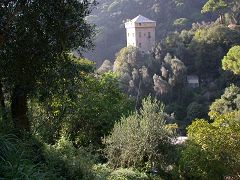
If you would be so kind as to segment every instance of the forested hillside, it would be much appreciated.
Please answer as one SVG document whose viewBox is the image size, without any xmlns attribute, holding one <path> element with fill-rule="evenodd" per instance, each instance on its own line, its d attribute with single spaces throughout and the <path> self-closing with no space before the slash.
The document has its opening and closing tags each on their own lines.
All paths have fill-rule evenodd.
<svg viewBox="0 0 240 180">
<path fill-rule="evenodd" d="M 8 0 L 0 2 L 0 179 L 75 180 L 160 180 L 164 179 L 183 180 L 195 179 L 212 180 L 240 180 L 240 0 L 99 0 L 99 4 L 92 0 L 66 0 L 62 1 L 50 0 Z M 124 22 L 137 16 L 141 14 L 157 21 L 156 36 L 156 45 L 144 51 L 140 46 L 126 46 Z M 154 22 L 142 17 L 145 22 L 136 22 L 142 28 L 156 28 Z M 150 32 L 146 29 L 144 33 L 138 33 L 138 37 L 153 39 Z M 80 56 L 74 55 L 77 48 Z M 95 52 L 91 51 L 95 44 Z"/>
<path fill-rule="evenodd" d="M 97 73 L 106 72 L 110 70 L 120 74 L 120 84 L 122 90 L 136 100 L 137 107 L 139 100 L 150 94 L 165 103 L 167 112 L 175 114 L 176 122 L 183 128 L 195 118 L 207 118 L 208 106 L 224 91 L 225 87 L 233 83 L 238 83 L 238 78 L 232 74 L 221 69 L 221 60 L 231 47 L 240 43 L 240 32 L 237 26 L 233 29 L 229 25 L 235 24 L 239 22 L 239 3 L 235 0 L 233 4 L 210 4 L 215 1 L 185 1 L 150 1 L 146 2 L 140 1 L 125 1 L 103 2 L 98 6 L 108 8 L 100 10 L 98 9 L 94 12 L 101 13 L 96 17 L 89 17 L 95 20 L 97 25 L 99 18 L 104 18 L 108 23 L 101 33 L 97 35 L 96 50 L 96 59 L 102 55 L 112 53 L 112 55 L 105 55 L 114 58 L 103 62 Z M 126 38 L 124 25 L 124 21 L 120 22 L 125 16 L 134 17 L 139 12 L 157 21 L 156 36 L 156 45 L 151 54 L 141 54 L 138 49 L 131 47 L 126 47 Z M 188 87 L 186 78 L 195 76 L 199 82 L 199 88 L 195 89 Z M 134 6 L 133 10 L 126 9 Z M 107 16 L 99 16 L 104 13 Z M 211 5 L 216 7 L 211 9 Z M 125 14 L 131 13 L 130 16 Z M 112 47 L 111 43 L 115 44 Z M 100 37 L 104 40 L 99 39 Z"/>
<path fill-rule="evenodd" d="M 97 28 L 97 33 L 95 41 L 95 51 L 87 53 L 87 57 L 95 61 L 100 65 L 105 59 L 109 59 L 113 61 L 117 52 L 122 48 L 126 46 L 126 34 L 125 30 L 124 23 L 128 19 L 132 19 L 140 14 L 156 21 L 157 21 L 157 29 L 156 33 L 158 42 L 162 41 L 164 37 L 168 34 L 175 31 L 179 31 L 183 29 L 191 29 L 192 23 L 197 22 L 208 21 L 213 20 L 216 16 L 209 14 L 201 14 L 201 9 L 206 1 L 207 0 L 157 0 L 159 1 L 151 0 L 100 0 L 98 5 L 91 15 L 87 18 L 89 22 L 95 24 Z"/>
</svg>

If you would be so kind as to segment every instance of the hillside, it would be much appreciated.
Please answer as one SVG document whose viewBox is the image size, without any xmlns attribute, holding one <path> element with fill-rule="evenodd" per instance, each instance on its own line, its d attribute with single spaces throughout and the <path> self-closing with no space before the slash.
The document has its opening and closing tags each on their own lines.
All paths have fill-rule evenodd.
<svg viewBox="0 0 240 180">
<path fill-rule="evenodd" d="M 240 0 L 97 0 L 63 0 L 59 1 L 53 0 L 1 0 L 0 5 L 0 180 L 16 179 L 25 180 L 33 179 L 42 180 L 157 180 L 167 179 L 192 180 L 236 180 L 240 178 Z M 137 16 L 137 18 L 127 23 L 127 34 L 123 23 Z M 77 57 L 73 52 L 76 48 L 81 56 Z M 95 52 L 89 51 L 95 46 Z M 155 31 L 157 21 L 155 42 Z"/>
<path fill-rule="evenodd" d="M 85 54 L 88 58 L 95 61 L 100 64 L 106 59 L 113 61 L 117 52 L 122 48 L 126 46 L 126 41 L 124 23 L 127 19 L 131 19 L 135 17 L 140 14 L 156 21 L 157 21 L 157 32 L 156 30 L 157 41 L 159 42 L 170 33 L 175 31 L 179 31 L 183 29 L 191 29 L 192 23 L 196 22 L 209 21 L 214 18 L 212 15 L 201 15 L 201 9 L 204 4 L 207 0 L 158 0 L 160 1 L 152 0 L 100 0 L 98 6 L 94 10 L 91 15 L 87 18 L 89 22 L 95 24 L 97 28 L 97 32 L 95 40 L 95 51 Z"/>
</svg>

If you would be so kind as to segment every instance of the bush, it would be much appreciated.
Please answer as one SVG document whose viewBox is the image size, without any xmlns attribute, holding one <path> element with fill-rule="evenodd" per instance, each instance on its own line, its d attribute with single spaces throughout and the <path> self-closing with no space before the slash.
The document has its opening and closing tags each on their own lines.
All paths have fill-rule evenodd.
<svg viewBox="0 0 240 180">
<path fill-rule="evenodd" d="M 109 180 L 144 180 L 149 179 L 146 174 L 134 171 L 131 169 L 119 169 L 117 170 L 112 172 L 109 178 Z"/>
<path fill-rule="evenodd" d="M 78 148 L 78 149 L 73 146 L 72 142 L 63 137 L 54 145 L 45 145 L 44 152 L 45 157 L 48 168 L 52 170 L 54 172 L 60 177 L 64 179 L 78 180 L 80 179 L 87 180 L 91 180 L 93 179 L 93 175 L 91 169 L 94 163 L 95 157 L 89 153 L 86 149 L 82 148 Z"/>
<path fill-rule="evenodd" d="M 149 96 L 147 99 L 143 100 L 142 106 L 143 106 L 139 113 L 137 111 L 128 117 L 123 117 L 120 122 L 116 123 L 110 135 L 106 137 L 104 141 L 106 145 L 105 151 L 111 167 L 130 167 L 137 168 L 142 170 L 151 171 L 156 168 L 159 170 L 165 168 L 167 165 L 167 161 L 172 147 L 171 143 L 175 133 L 172 126 L 166 124 L 166 120 L 168 119 L 168 115 L 163 111 L 163 105 L 154 100 L 152 101 Z"/>
<path fill-rule="evenodd" d="M 95 165 L 93 168 L 95 175 L 95 179 L 100 180 L 147 180 L 150 178 L 144 173 L 142 173 L 138 171 L 134 171 L 133 169 L 124 169 L 122 168 L 114 170 L 109 167 L 105 165 Z"/>
</svg>

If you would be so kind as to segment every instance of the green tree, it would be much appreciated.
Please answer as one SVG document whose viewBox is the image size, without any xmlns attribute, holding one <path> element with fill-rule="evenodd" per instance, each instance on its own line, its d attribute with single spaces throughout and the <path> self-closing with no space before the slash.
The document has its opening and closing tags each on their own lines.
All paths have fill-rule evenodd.
<svg viewBox="0 0 240 180">
<path fill-rule="evenodd" d="M 132 111 L 134 107 L 133 105 L 133 101 L 129 98 L 119 89 L 118 78 L 117 74 L 111 73 L 106 73 L 96 78 L 89 75 L 81 85 L 77 96 L 72 107 L 70 107 L 70 111 L 68 116 L 66 117 L 63 131 L 65 131 L 66 135 L 78 145 L 87 145 L 91 144 L 96 145 L 101 145 L 101 139 L 104 135 L 108 135 L 116 122 L 120 119 L 122 115 L 126 115 Z"/>
<path fill-rule="evenodd" d="M 176 19 L 173 24 L 175 26 L 179 28 L 185 28 L 189 26 L 190 22 L 190 20 L 186 18 L 178 18 L 180 19 Z"/>
<path fill-rule="evenodd" d="M 152 91 L 153 90 L 152 85 L 153 67 L 154 59 L 151 55 L 142 53 L 138 48 L 131 46 L 130 47 L 126 47 L 120 50 L 121 51 L 117 54 L 116 59 L 114 63 L 114 71 L 120 75 L 121 88 L 127 93 L 131 95 L 137 99 L 137 98 L 142 97 L 149 95 Z"/>
<path fill-rule="evenodd" d="M 222 61 L 222 66 L 224 70 L 229 70 L 233 72 L 235 73 L 233 74 L 240 74 L 240 46 L 236 46 L 232 47 L 229 51 L 226 56 L 225 55 Z"/>
<path fill-rule="evenodd" d="M 172 57 L 168 52 L 164 58 L 159 54 L 161 50 L 159 48 L 161 47 L 156 47 L 153 53 L 155 57 L 149 54 L 145 54 L 139 51 L 139 49 L 134 47 L 126 47 L 121 50 L 117 55 L 114 65 L 114 70 L 120 74 L 120 80 L 122 85 L 125 92 L 129 94 L 137 99 L 141 99 L 145 97 L 150 94 L 156 94 L 159 98 L 169 93 L 172 89 L 174 87 L 182 88 L 185 80 L 186 68 L 183 62 L 176 57 Z"/>
<path fill-rule="evenodd" d="M 210 107 L 210 110 L 209 115 L 212 119 L 222 114 L 234 111 L 240 110 L 240 88 L 235 85 L 232 84 L 230 87 L 226 88 L 224 94 L 222 95 L 220 99 L 216 99 L 215 102 L 214 101 Z"/>
<path fill-rule="evenodd" d="M 51 78 L 50 74 L 60 67 L 66 66 L 71 69 L 75 67 L 74 62 L 68 62 L 68 57 L 67 53 L 76 48 L 81 46 L 80 50 L 91 47 L 91 41 L 93 33 L 93 27 L 86 23 L 85 18 L 90 12 L 93 4 L 89 1 L 80 1 L 76 0 L 70 1 L 46 1 L 42 0 L 24 1 L 9 0 L 11 1 L 0 1 L 1 23 L 1 35 L 5 40 L 1 42 L 0 57 L 0 80 L 8 91 L 11 96 L 11 110 L 14 126 L 19 129 L 30 130 L 30 123 L 27 114 L 28 108 L 27 101 L 31 93 L 37 92 L 36 87 L 46 81 Z M 62 80 L 70 78 L 74 78 L 69 76 L 65 77 L 61 76 Z M 49 83 L 48 86 L 54 86 Z"/>
<path fill-rule="evenodd" d="M 134 108 L 132 100 L 122 93 L 118 86 L 118 78 L 116 74 L 112 73 L 108 73 L 95 77 L 92 75 L 85 75 L 84 79 L 79 83 L 77 87 L 71 87 L 73 92 L 71 99 L 67 93 L 60 93 L 50 97 L 47 101 L 43 102 L 32 100 L 30 108 L 31 118 L 34 120 L 33 127 L 34 132 L 42 138 L 45 142 L 52 143 L 56 142 L 59 138 L 62 135 L 69 138 L 76 146 L 87 146 L 90 144 L 96 147 L 101 146 L 101 139 L 103 136 L 108 134 L 113 127 L 116 121 L 120 119 L 123 114 L 126 115 Z"/>
<path fill-rule="evenodd" d="M 157 168 L 159 171 L 165 168 L 169 162 L 167 160 L 171 151 L 171 143 L 173 140 L 175 133 L 174 134 L 175 125 L 166 124 L 170 118 L 164 111 L 163 105 L 155 100 L 151 100 L 149 96 L 148 98 L 144 99 L 142 103 L 142 107 L 139 112 L 135 112 L 131 115 L 127 117 L 122 117 L 121 121 L 116 123 L 110 135 L 106 137 L 104 141 L 106 146 L 106 154 L 110 165 L 114 167 L 134 167 L 140 169 L 147 170 L 152 170 L 152 168 Z"/>
<path fill-rule="evenodd" d="M 189 141 L 186 145 L 182 152 L 182 155 L 180 161 L 180 166 L 182 170 L 182 175 L 189 178 L 212 179 L 223 179 L 227 177 L 231 177 L 234 179 L 239 179 L 240 163 L 240 152 L 239 154 L 240 144 L 239 140 L 240 136 L 240 131 L 239 110 L 234 112 L 228 113 L 215 117 L 213 123 L 209 123 L 205 120 L 201 119 L 194 122 L 188 128 L 188 133 Z"/>
<path fill-rule="evenodd" d="M 207 78 L 210 74 L 213 76 L 219 76 L 219 70 L 221 66 L 221 60 L 227 52 L 231 47 L 240 43 L 239 38 L 240 38 L 240 34 L 237 30 L 232 30 L 225 26 L 216 24 L 212 24 L 210 25 L 205 25 L 198 28 L 195 32 L 195 34 L 190 44 L 190 49 L 188 49 L 192 52 L 188 52 L 192 55 L 192 60 L 195 64 L 195 68 L 198 73 L 202 77 Z"/>
</svg>

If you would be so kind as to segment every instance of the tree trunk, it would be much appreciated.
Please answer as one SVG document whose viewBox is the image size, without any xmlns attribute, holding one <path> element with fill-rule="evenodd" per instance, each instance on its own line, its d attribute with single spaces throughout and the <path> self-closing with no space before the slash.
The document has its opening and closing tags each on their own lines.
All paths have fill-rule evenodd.
<svg viewBox="0 0 240 180">
<path fill-rule="evenodd" d="M 3 90 L 3 86 L 1 82 L 0 83 L 0 106 L 2 114 L 2 117 L 4 125 L 5 125 L 5 124 L 7 120 L 7 113 L 5 103 L 4 95 Z"/>
<path fill-rule="evenodd" d="M 12 117 L 14 125 L 14 126 L 17 130 L 21 130 L 29 132 L 30 130 L 30 125 L 29 120 L 27 116 L 27 109 L 28 111 L 27 102 L 27 95 L 23 88 L 19 87 L 21 86 L 16 86 L 13 91 L 13 93 L 11 99 L 11 105 Z"/>
</svg>

